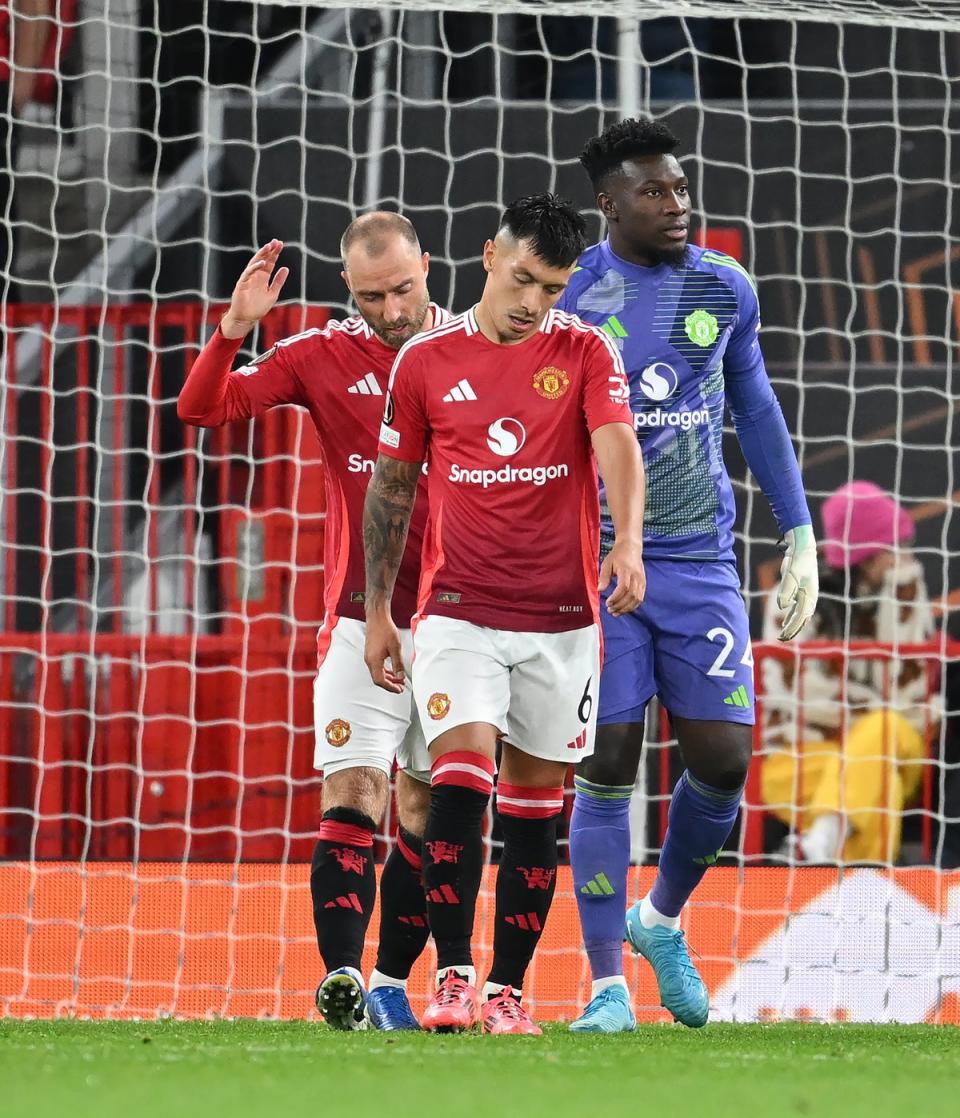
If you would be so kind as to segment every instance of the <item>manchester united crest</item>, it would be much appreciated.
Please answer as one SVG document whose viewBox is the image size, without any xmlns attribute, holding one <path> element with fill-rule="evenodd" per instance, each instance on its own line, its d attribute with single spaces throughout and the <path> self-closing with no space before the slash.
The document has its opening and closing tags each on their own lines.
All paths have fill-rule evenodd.
<svg viewBox="0 0 960 1118">
<path fill-rule="evenodd" d="M 545 891 L 549 889 L 556 871 L 554 868 L 549 868 L 537 867 L 527 868 L 518 866 L 517 869 L 523 876 L 526 882 L 528 889 L 540 889 Z"/>
<path fill-rule="evenodd" d="M 703 348 L 711 346 L 716 340 L 720 332 L 717 318 L 712 314 L 704 309 L 697 309 L 685 317 L 684 321 L 686 336 L 696 345 Z"/>
<path fill-rule="evenodd" d="M 534 375 L 532 385 L 540 396 L 546 399 L 554 400 L 563 396 L 569 387 L 570 379 L 568 374 L 565 370 L 551 366 L 540 370 Z"/>
<path fill-rule="evenodd" d="M 427 711 L 431 719 L 436 720 L 441 720 L 448 714 L 451 706 L 451 702 L 449 696 L 445 693 L 434 693 L 430 697 L 427 703 Z"/>
<path fill-rule="evenodd" d="M 352 733 L 350 722 L 337 718 L 330 721 L 325 728 L 325 735 L 327 743 L 332 747 L 337 748 L 344 746 L 349 740 Z"/>
</svg>

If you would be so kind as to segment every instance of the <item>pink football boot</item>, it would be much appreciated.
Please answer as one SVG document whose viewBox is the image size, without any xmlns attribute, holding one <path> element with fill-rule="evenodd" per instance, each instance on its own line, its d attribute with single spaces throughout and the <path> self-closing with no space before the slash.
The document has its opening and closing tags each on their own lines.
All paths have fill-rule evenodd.
<svg viewBox="0 0 960 1118">
<path fill-rule="evenodd" d="M 472 1028 L 479 1020 L 478 1007 L 479 998 L 476 989 L 452 969 L 447 974 L 428 1005 L 421 1019 L 421 1026 L 425 1031 L 440 1032 L 459 1032 Z"/>
<path fill-rule="evenodd" d="M 512 987 L 507 986 L 500 994 L 486 1000 L 481 1007 L 481 1015 L 484 1033 L 494 1034 L 542 1035 L 542 1030 L 533 1022 L 517 999 L 512 996 Z"/>
</svg>

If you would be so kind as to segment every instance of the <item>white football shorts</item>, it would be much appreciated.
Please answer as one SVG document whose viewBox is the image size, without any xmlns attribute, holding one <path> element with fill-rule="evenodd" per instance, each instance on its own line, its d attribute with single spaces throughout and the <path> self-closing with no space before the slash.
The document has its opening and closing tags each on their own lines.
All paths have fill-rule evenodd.
<svg viewBox="0 0 960 1118">
<path fill-rule="evenodd" d="M 371 767 L 391 774 L 394 761 L 411 776 L 429 784 L 430 760 L 417 714 L 409 678 L 413 649 L 410 630 L 401 630 L 402 652 L 407 673 L 407 683 L 403 694 L 392 694 L 374 685 L 364 660 L 365 624 L 357 620 L 339 617 L 325 620 L 319 636 L 319 665 L 314 687 L 315 752 L 314 767 L 326 775 L 350 768 Z"/>
<path fill-rule="evenodd" d="M 508 743 L 537 758 L 575 763 L 592 754 L 594 747 L 600 667 L 600 635 L 597 625 L 561 632 L 518 632 L 488 628 L 459 619 L 430 615 L 418 621 L 414 631 L 413 689 L 423 731 L 429 745 L 448 729 L 471 722 L 486 722 L 495 726 Z"/>
</svg>

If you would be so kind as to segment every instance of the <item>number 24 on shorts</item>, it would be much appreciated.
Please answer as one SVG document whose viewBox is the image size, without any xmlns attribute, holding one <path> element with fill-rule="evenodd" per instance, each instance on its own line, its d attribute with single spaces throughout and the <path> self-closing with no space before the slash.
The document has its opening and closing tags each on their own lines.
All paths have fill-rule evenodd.
<svg viewBox="0 0 960 1118">
<path fill-rule="evenodd" d="M 735 668 L 724 667 L 734 650 L 735 640 L 733 633 L 727 627 L 715 627 L 708 631 L 706 635 L 707 639 L 712 642 L 721 642 L 720 651 L 707 672 L 708 676 L 724 678 L 734 678 L 737 674 Z M 754 664 L 751 645 L 748 641 L 740 664 L 752 669 Z"/>
</svg>

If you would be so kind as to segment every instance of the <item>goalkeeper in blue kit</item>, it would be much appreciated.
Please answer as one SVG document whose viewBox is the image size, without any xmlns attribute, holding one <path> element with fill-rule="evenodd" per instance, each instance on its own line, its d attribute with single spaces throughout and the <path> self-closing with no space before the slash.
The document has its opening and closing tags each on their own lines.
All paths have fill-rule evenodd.
<svg viewBox="0 0 960 1118">
<path fill-rule="evenodd" d="M 602 610 L 605 661 L 601 677 L 596 752 L 578 767 L 570 844 L 575 889 L 593 980 L 591 1000 L 572 1030 L 616 1033 L 636 1026 L 621 966 L 623 937 L 653 965 L 662 1003 L 676 1019 L 693 1028 L 706 1024 L 710 1004 L 706 988 L 690 959 L 680 926 L 681 909 L 722 848 L 735 822 L 751 757 L 754 716 L 753 666 L 747 617 L 733 551 L 734 498 L 722 456 L 722 423 L 726 402 L 745 458 L 771 506 L 784 539 L 780 605 L 787 613 L 779 639 L 791 640 L 813 613 L 818 593 L 816 550 L 798 462 L 759 347 L 760 310 L 753 280 L 733 257 L 687 244 L 691 205 L 686 177 L 673 153 L 679 141 L 664 124 L 626 119 L 588 142 L 581 156 L 608 228 L 608 238 L 585 251 L 558 307 L 600 327 L 620 345 L 629 381 L 635 428 L 646 466 L 647 496 L 644 536 L 647 597 L 634 612 L 617 618 Z M 645 707 L 657 693 L 671 716 L 685 769 L 673 792 L 657 877 L 648 895 L 625 913 L 630 844 L 628 810 L 641 756 Z M 614 530 L 603 506 L 601 557 L 612 545 Z"/>
</svg>

